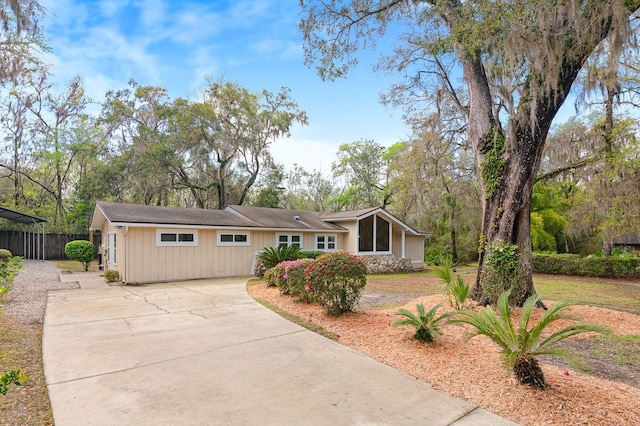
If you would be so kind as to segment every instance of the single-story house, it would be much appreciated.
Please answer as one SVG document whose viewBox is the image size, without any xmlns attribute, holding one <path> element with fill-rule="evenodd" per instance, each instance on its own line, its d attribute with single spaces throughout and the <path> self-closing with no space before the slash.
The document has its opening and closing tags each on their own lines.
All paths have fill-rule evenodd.
<svg viewBox="0 0 640 426">
<path fill-rule="evenodd" d="M 377 208 L 331 213 L 325 213 L 232 205 L 223 210 L 150 206 L 98 201 L 96 205 L 90 228 L 92 232 L 100 231 L 102 235 L 102 268 L 118 271 L 123 283 L 146 283 L 206 278 L 253 275 L 257 253 L 266 247 L 297 245 L 304 250 L 345 251 L 365 256 L 386 256 L 404 260 L 417 270 L 424 267 L 424 241 L 426 234 L 415 230 L 381 208 Z"/>
</svg>

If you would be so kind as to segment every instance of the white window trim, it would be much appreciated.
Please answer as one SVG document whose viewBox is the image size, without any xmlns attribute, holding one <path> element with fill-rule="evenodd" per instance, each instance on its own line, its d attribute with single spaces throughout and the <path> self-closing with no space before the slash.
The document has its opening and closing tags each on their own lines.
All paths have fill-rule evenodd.
<svg viewBox="0 0 640 426">
<path fill-rule="evenodd" d="M 183 247 L 189 247 L 198 246 L 198 230 L 178 229 L 156 229 L 156 246 Z M 194 234 L 194 241 L 161 241 L 161 234 Z"/>
<path fill-rule="evenodd" d="M 239 232 L 217 231 L 217 246 L 250 246 L 250 232 Z M 246 241 L 242 242 L 223 242 L 221 239 L 223 235 L 233 235 L 235 240 L 235 235 L 242 235 L 246 236 Z"/>
<path fill-rule="evenodd" d="M 337 239 L 337 234 L 315 234 L 315 250 L 330 251 L 337 251 L 338 249 L 337 245 L 338 237 Z M 318 237 L 325 237 L 324 245 L 328 245 L 330 243 L 326 240 L 329 236 L 334 238 L 333 245 L 334 243 L 334 248 L 323 248 L 325 249 L 318 248 Z"/>
<path fill-rule="evenodd" d="M 299 245 L 300 249 L 303 249 L 303 234 L 295 233 L 277 233 L 276 236 L 275 247 L 279 247 L 280 243 L 280 237 L 282 236 L 286 236 L 287 238 L 287 247 L 291 246 L 292 244 L 292 240 L 291 242 L 293 236 L 297 236 L 300 238 Z"/>
</svg>

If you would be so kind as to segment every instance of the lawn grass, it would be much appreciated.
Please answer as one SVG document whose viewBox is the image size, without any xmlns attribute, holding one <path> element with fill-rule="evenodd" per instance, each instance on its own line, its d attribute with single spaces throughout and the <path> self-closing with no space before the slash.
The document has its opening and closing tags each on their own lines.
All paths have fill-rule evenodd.
<svg viewBox="0 0 640 426">
<path fill-rule="evenodd" d="M 594 347 L 590 349 L 590 352 L 599 358 L 607 360 L 618 365 L 625 366 L 632 368 L 636 368 L 640 363 L 640 335 L 628 335 L 624 336 L 614 335 L 595 336 L 592 340 Z"/>
<path fill-rule="evenodd" d="M 538 277 L 534 275 L 534 285 L 537 293 L 541 295 L 543 299 L 558 301 L 565 300 L 629 312 L 640 316 L 640 287 L 629 283 L 603 282 L 587 277 L 576 278 L 560 276 L 551 278 L 546 277 Z"/>
<path fill-rule="evenodd" d="M 55 263 L 60 269 L 64 271 L 75 272 L 80 272 L 84 271 L 84 266 L 79 261 L 73 260 L 59 260 Z M 89 266 L 89 271 L 99 271 L 99 265 L 97 260 L 93 260 Z"/>
</svg>

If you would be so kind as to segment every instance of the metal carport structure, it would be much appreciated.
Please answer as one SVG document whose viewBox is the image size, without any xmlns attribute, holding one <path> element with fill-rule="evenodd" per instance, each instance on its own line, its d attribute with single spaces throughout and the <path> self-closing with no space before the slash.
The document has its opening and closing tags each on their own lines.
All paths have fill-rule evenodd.
<svg viewBox="0 0 640 426">
<path fill-rule="evenodd" d="M 26 259 L 36 259 L 45 260 L 45 226 L 46 220 L 41 218 L 2 207 L 0 207 L 0 217 L 25 226 L 22 230 L 23 232 L 23 257 Z"/>
</svg>

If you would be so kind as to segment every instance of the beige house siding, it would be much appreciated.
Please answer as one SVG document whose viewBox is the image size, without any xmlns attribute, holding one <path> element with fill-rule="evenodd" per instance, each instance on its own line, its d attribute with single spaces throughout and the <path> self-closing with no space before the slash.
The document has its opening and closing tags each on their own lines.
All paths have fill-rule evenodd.
<svg viewBox="0 0 640 426">
<path fill-rule="evenodd" d="M 424 269 L 424 237 L 422 236 L 411 235 L 407 234 L 405 237 L 405 241 L 406 245 L 405 250 L 406 257 L 412 259 L 412 264 L 414 269 Z"/>
<path fill-rule="evenodd" d="M 357 226 L 355 221 L 350 222 L 341 222 L 338 224 L 349 231 L 346 233 L 339 234 L 339 238 L 340 250 L 346 251 L 352 253 L 357 253 Z"/>
</svg>

